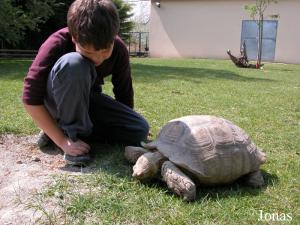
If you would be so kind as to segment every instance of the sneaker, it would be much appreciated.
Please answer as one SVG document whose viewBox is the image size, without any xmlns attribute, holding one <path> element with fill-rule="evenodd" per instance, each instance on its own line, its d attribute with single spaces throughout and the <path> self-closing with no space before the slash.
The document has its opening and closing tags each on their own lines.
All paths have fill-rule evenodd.
<svg viewBox="0 0 300 225">
<path fill-rule="evenodd" d="M 50 138 L 42 131 L 40 131 L 40 133 L 38 135 L 37 140 L 36 142 L 40 149 L 41 148 L 46 147 L 48 145 L 52 142 Z"/>
<path fill-rule="evenodd" d="M 92 161 L 91 160 L 90 154 L 88 154 L 77 156 L 73 156 L 66 154 L 64 154 L 64 159 L 66 163 L 66 164 L 74 166 L 84 166 L 88 164 L 88 163 Z"/>
</svg>

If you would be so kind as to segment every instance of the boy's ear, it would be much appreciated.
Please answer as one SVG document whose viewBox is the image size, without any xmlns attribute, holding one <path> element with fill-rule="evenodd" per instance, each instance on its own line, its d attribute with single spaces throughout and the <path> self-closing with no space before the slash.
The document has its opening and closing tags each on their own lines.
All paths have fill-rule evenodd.
<svg viewBox="0 0 300 225">
<path fill-rule="evenodd" d="M 72 41 L 74 44 L 78 44 L 77 43 L 73 36 L 72 37 Z"/>
</svg>

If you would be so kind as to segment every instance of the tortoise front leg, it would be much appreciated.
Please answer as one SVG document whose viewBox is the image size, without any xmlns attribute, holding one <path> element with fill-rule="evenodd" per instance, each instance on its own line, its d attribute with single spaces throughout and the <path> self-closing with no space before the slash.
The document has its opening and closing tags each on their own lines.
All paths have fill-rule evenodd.
<svg viewBox="0 0 300 225">
<path fill-rule="evenodd" d="M 184 200 L 191 201 L 195 200 L 196 196 L 196 186 L 192 180 L 179 169 L 176 165 L 169 161 L 165 161 L 162 166 L 161 172 L 163 179 L 167 184 L 168 188 L 178 195 L 182 197 L 183 197 Z"/>
</svg>

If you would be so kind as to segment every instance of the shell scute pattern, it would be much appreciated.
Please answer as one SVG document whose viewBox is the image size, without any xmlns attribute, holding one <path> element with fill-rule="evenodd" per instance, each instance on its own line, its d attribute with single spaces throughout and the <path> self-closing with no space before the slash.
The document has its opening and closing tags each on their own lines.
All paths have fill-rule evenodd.
<svg viewBox="0 0 300 225">
<path fill-rule="evenodd" d="M 199 127 L 197 130 L 197 128 L 192 130 L 185 133 L 185 137 L 183 140 L 185 148 L 189 149 L 191 152 L 195 152 L 200 158 L 204 158 L 204 157 L 203 153 L 208 152 L 206 153 L 214 154 L 214 152 L 213 152 L 215 148 L 214 141 L 211 136 L 207 128 L 203 127 Z"/>
<path fill-rule="evenodd" d="M 235 143 L 246 144 L 248 144 L 250 141 L 248 134 L 242 129 L 231 122 L 227 120 L 225 120 L 229 127 L 231 128 L 233 137 Z"/>
<path fill-rule="evenodd" d="M 230 182 L 243 175 L 257 169 L 261 163 L 256 157 L 257 149 L 256 145 L 252 142 L 247 134 L 242 129 L 225 119 L 212 116 L 189 116 L 176 119 L 171 121 L 164 126 L 156 139 L 157 149 L 171 161 L 180 167 L 194 174 L 201 182 L 209 184 L 218 183 L 225 183 Z"/>
<path fill-rule="evenodd" d="M 232 131 L 228 125 L 221 119 L 214 119 L 210 125 L 209 126 L 210 135 L 211 135 L 215 143 L 215 145 L 223 145 L 221 146 L 228 145 L 232 145 L 234 141 L 234 138 L 232 134 Z"/>
<path fill-rule="evenodd" d="M 175 144 L 178 143 L 178 142 L 185 132 L 186 126 L 185 124 L 179 121 L 173 121 L 175 122 L 170 122 L 164 126 L 164 127 L 159 134 L 159 138 L 165 142 L 167 143 L 171 143 Z"/>
</svg>

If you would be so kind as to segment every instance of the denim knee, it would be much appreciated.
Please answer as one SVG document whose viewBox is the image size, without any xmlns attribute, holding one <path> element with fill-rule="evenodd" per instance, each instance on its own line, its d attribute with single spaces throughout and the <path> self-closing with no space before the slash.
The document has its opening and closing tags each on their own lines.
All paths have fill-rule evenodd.
<svg viewBox="0 0 300 225">
<path fill-rule="evenodd" d="M 89 101 L 91 88 L 96 76 L 95 66 L 88 60 L 83 57 L 78 53 L 73 52 L 64 55 L 56 62 L 51 71 L 48 78 L 47 89 L 47 96 L 45 100 L 45 105 L 52 116 L 59 121 L 59 125 L 69 136 L 84 135 L 91 133 L 93 126 L 89 116 Z"/>
<path fill-rule="evenodd" d="M 95 78 L 96 74 L 94 66 L 89 60 L 83 57 L 83 56 L 76 52 L 72 52 L 64 55 L 56 62 L 51 72 L 52 75 L 58 75 L 61 81 L 65 79 L 69 79 L 82 81 L 88 79 L 88 80 L 92 79 L 93 80 Z M 61 77 L 60 74 L 64 74 Z M 52 79 L 54 78 L 53 76 Z"/>
</svg>

